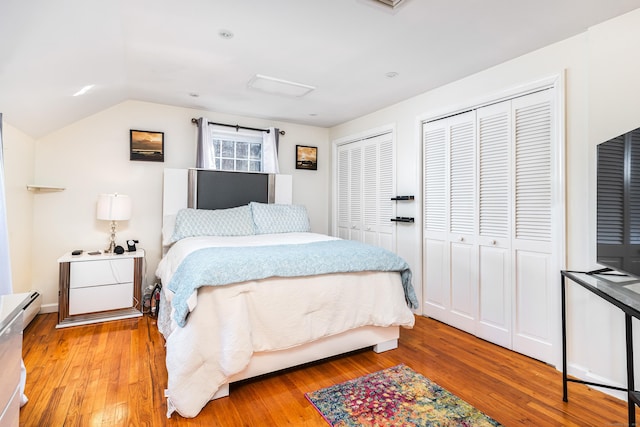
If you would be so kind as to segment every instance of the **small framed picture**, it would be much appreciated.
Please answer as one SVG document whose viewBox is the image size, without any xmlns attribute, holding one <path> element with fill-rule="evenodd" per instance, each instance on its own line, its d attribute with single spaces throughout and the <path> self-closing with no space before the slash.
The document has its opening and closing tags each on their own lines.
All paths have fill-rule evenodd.
<svg viewBox="0 0 640 427">
<path fill-rule="evenodd" d="M 164 160 L 164 133 L 160 132 L 136 130 L 130 130 L 130 160 L 152 161 L 163 162 Z"/>
<path fill-rule="evenodd" d="M 305 146 L 300 145 L 296 145 L 296 169 L 317 170 L 317 147 Z"/>
</svg>

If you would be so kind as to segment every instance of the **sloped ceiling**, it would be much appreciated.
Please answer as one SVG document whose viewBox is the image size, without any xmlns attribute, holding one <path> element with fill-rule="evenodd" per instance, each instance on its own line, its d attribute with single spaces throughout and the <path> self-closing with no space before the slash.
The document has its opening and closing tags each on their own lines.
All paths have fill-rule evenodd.
<svg viewBox="0 0 640 427">
<path fill-rule="evenodd" d="M 584 31 L 590 26 L 640 7 L 640 0 L 543 0 L 533 1 L 501 0 L 405 0 L 395 11 L 372 0 L 111 0 L 1 0 L 0 5 L 0 109 L 6 121 L 36 138 L 128 99 L 318 126 L 330 127 L 400 101 Z M 317 89 L 302 97 L 268 94 L 248 87 L 249 79 L 258 74 L 313 86 Z M 86 85 L 95 85 L 85 95 L 72 96 Z M 233 33 L 231 38 L 221 37 L 220 32 Z"/>
</svg>

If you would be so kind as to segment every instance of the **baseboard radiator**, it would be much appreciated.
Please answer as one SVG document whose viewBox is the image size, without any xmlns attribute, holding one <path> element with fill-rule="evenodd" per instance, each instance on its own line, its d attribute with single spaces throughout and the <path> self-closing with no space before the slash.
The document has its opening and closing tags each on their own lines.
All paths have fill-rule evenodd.
<svg viewBox="0 0 640 427">
<path fill-rule="evenodd" d="M 22 308 L 24 312 L 23 315 L 23 330 L 25 329 L 40 311 L 42 303 L 42 297 L 40 293 L 36 291 L 29 291 L 28 294 L 28 300 L 24 304 Z"/>
</svg>

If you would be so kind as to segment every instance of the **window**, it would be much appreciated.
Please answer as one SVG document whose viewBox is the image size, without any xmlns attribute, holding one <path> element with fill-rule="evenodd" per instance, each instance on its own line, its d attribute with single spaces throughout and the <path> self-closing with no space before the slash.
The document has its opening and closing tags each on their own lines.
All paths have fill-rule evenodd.
<svg viewBox="0 0 640 427">
<path fill-rule="evenodd" d="M 254 134 L 248 133 L 219 131 L 214 129 L 212 132 L 212 140 L 214 151 L 215 169 L 219 170 L 253 172 L 259 172 L 263 170 L 263 162 L 262 145 L 263 139 L 261 134 Z"/>
</svg>

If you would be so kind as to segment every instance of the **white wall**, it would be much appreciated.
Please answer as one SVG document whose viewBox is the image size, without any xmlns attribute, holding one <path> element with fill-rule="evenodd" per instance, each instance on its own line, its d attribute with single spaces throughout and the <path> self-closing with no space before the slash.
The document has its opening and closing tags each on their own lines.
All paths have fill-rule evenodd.
<svg viewBox="0 0 640 427">
<path fill-rule="evenodd" d="M 567 220 L 566 241 L 566 269 L 589 270 L 596 268 L 595 253 L 595 144 L 640 126 L 640 80 L 637 76 L 640 60 L 634 52 L 640 41 L 640 9 L 593 28 L 582 34 L 531 53 L 456 82 L 439 88 L 331 129 L 330 137 L 332 141 L 385 125 L 394 124 L 397 132 L 398 174 L 397 178 L 399 193 L 421 194 L 420 165 L 414 160 L 421 157 L 419 119 L 475 105 L 490 98 L 498 98 L 502 93 L 556 74 L 565 74 L 566 199 Z M 620 385 L 626 384 L 624 350 L 624 329 L 623 316 L 601 300 L 584 292 L 577 286 L 569 286 L 569 333 L 568 354 L 571 373 L 585 379 L 610 381 Z M 421 288 L 421 239 L 420 220 L 414 224 L 399 228 L 399 253 L 406 258 L 414 270 L 414 285 Z M 421 207 L 418 201 L 402 214 L 421 218 Z M 558 342 L 556 359 L 560 361 L 560 342 Z M 558 271 L 558 294 L 560 278 Z M 560 306 L 552 308 L 558 312 Z"/>
<path fill-rule="evenodd" d="M 82 120 L 37 140 L 35 146 L 32 180 L 38 184 L 65 187 L 63 192 L 33 194 L 33 209 L 27 209 L 25 218 L 9 217 L 10 227 L 28 221 L 27 217 L 33 215 L 32 239 L 33 249 L 28 266 L 21 265 L 13 273 L 15 277 L 30 277 L 30 287 L 41 291 L 45 308 L 56 309 L 58 290 L 58 258 L 72 249 L 105 249 L 108 242 L 109 223 L 95 219 L 95 204 L 99 193 L 116 192 L 129 195 L 133 203 L 132 220 L 118 224 L 117 240 L 122 246 L 127 238 L 139 239 L 139 247 L 146 249 L 146 283 L 152 283 L 161 252 L 160 244 L 162 185 L 163 168 L 186 168 L 195 166 L 195 143 L 196 129 L 190 118 L 204 116 L 213 121 L 262 128 L 276 125 L 287 133 L 280 138 L 280 173 L 293 174 L 293 202 L 307 206 L 313 232 L 328 233 L 327 195 L 328 191 L 328 133 L 327 129 L 227 115 L 135 101 L 127 101 Z M 129 161 L 129 132 L 130 128 L 165 132 L 165 162 Z M 295 170 L 295 144 L 319 146 L 318 171 Z M 19 200 L 20 195 L 13 194 L 8 200 L 9 207 L 24 205 Z M 19 144 L 18 137 L 8 132 L 5 138 L 10 145 Z M 19 181 L 19 187 L 25 183 L 14 173 L 7 178 L 11 185 Z"/>
</svg>

